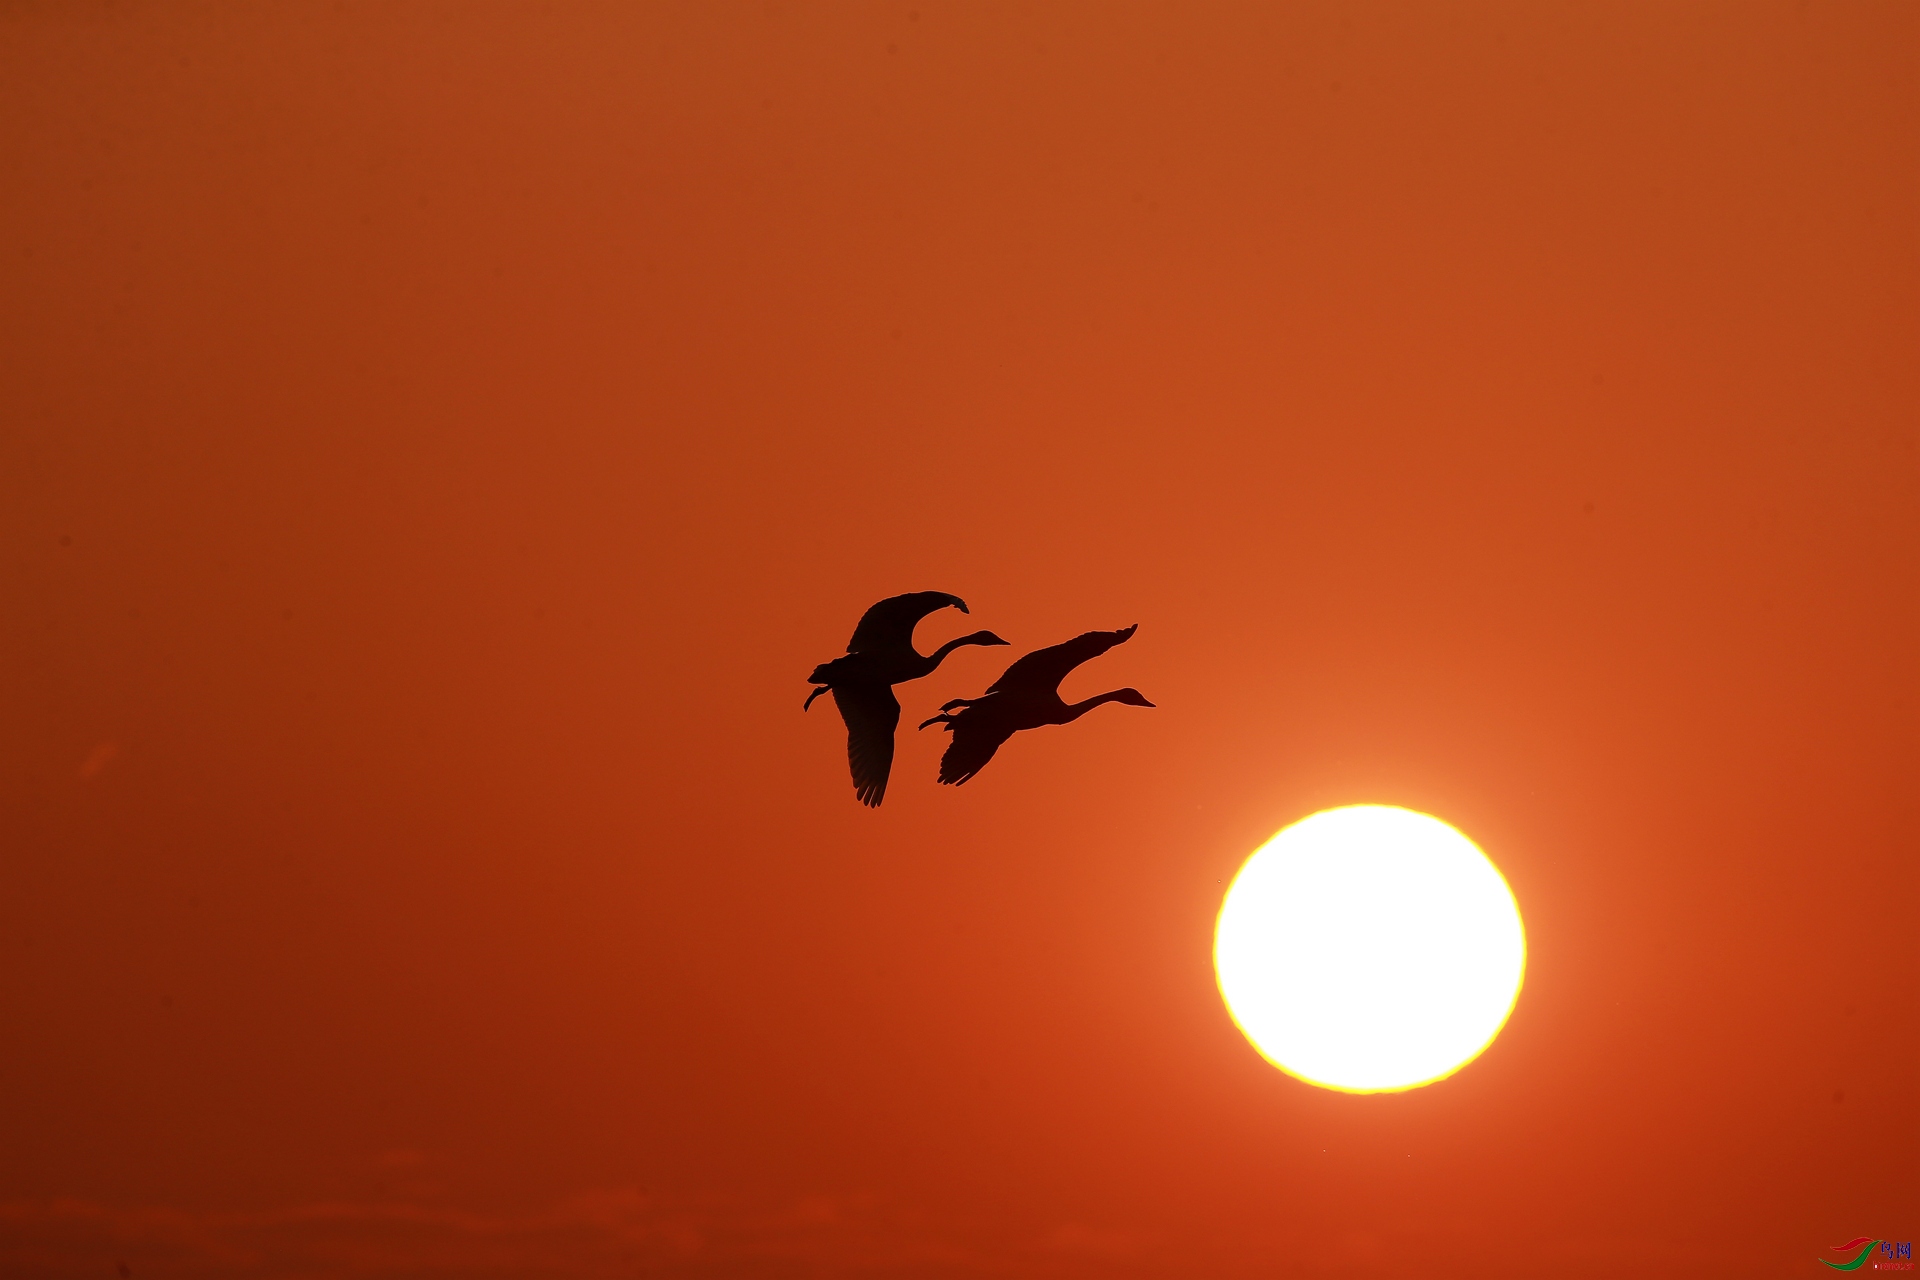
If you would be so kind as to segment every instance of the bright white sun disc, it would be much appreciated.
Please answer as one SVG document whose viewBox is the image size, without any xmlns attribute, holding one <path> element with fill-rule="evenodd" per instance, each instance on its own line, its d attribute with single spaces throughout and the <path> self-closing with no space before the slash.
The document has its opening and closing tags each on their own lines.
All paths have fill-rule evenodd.
<svg viewBox="0 0 1920 1280">
<path fill-rule="evenodd" d="M 1517 905 L 1501 873 L 1468 838 L 1435 817 L 1396 807 L 1368 805 L 1322 811 L 1279 832 L 1247 860 L 1226 893 L 1215 932 L 1215 967 L 1221 993 L 1234 1020 L 1257 1049 L 1280 1069 L 1317 1085 L 1352 1092 L 1398 1091 L 1442 1079 L 1477 1056 L 1497 1035 L 1516 1001 L 1525 969 L 1525 937 Z"/>
</svg>

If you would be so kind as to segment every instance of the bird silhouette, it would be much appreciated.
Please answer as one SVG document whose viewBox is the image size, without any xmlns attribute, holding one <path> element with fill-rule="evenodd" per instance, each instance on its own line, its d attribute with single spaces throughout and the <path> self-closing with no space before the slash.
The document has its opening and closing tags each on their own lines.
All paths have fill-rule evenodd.
<svg viewBox="0 0 1920 1280">
<path fill-rule="evenodd" d="M 894 736 L 901 708 L 890 686 L 931 674 L 952 651 L 964 645 L 1004 645 L 1010 642 L 984 630 L 946 642 L 930 655 L 922 655 L 913 648 L 912 634 L 920 619 L 948 605 L 969 612 L 961 598 L 944 592 L 926 591 L 902 594 L 878 602 L 864 613 L 849 643 L 847 656 L 817 666 L 808 680 L 817 687 L 807 696 L 803 711 L 821 694 L 831 692 L 848 730 L 848 759 L 857 798 L 870 807 L 878 807 L 884 798 L 894 753 Z"/>
<path fill-rule="evenodd" d="M 920 729 L 943 723 L 953 738 L 940 763 L 939 783 L 959 785 L 976 775 L 1016 731 L 1071 722 L 1097 706 L 1111 701 L 1146 707 L 1155 706 L 1135 689 L 1124 688 L 1097 695 L 1073 704 L 1065 703 L 1058 694 L 1058 685 L 1073 669 L 1132 637 L 1138 624 L 1119 631 L 1090 631 L 1063 643 L 1029 653 L 1013 663 L 980 699 L 955 698 L 944 705 L 940 713 L 920 725 Z"/>
</svg>

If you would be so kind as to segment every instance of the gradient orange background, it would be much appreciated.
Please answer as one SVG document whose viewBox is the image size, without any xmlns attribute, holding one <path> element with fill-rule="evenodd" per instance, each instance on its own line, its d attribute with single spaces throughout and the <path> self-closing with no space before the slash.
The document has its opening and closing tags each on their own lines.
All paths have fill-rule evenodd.
<svg viewBox="0 0 1920 1280">
<path fill-rule="evenodd" d="M 11 5 L 0 18 L 0 724 L 0 1266 L 8 1276 L 765 1276 L 1814 1276 L 1829 1244 L 1916 1233 L 1916 242 L 1916 13 L 1909 3 L 942 5 Z M 1407 804 L 1459 825 L 1509 876 L 1531 931 L 1529 981 L 1504 1035 L 1460 1076 L 1402 1096 L 1309 1090 L 1265 1065 L 1226 1017 L 1209 966 L 1218 895 L 1251 848 L 1309 811 L 1354 801 Z M 884 809 L 855 804 L 831 706 L 800 714 L 805 678 L 877 597 L 918 588 L 959 592 L 975 612 L 929 619 L 922 645 L 981 626 L 1009 637 L 901 690 L 910 723 L 1034 646 L 1139 621 L 1138 637 L 1069 679 L 1067 697 L 1133 684 L 1158 703 L 1019 738 L 965 789 L 935 788 L 936 734 L 907 731 Z"/>
</svg>

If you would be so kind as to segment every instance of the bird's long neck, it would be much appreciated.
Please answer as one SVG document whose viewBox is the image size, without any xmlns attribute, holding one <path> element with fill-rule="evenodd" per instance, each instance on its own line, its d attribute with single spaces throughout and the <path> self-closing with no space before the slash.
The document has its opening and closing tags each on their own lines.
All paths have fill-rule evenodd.
<svg viewBox="0 0 1920 1280">
<path fill-rule="evenodd" d="M 1096 695 L 1079 702 L 1065 705 L 1064 718 L 1058 722 L 1062 724 L 1070 723 L 1099 705 L 1116 700 L 1121 696 L 1121 691 L 1116 690 Z"/>
<path fill-rule="evenodd" d="M 978 637 L 971 635 L 949 640 L 924 659 L 926 672 L 932 672 L 952 652 L 963 645 L 984 643 Z"/>
</svg>

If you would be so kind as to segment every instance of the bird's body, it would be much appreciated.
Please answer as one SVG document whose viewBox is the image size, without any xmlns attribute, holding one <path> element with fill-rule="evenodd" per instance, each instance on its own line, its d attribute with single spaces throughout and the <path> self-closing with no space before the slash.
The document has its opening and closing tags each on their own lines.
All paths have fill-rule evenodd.
<svg viewBox="0 0 1920 1280">
<path fill-rule="evenodd" d="M 858 800 L 871 807 L 882 803 L 890 773 L 900 706 L 892 691 L 892 685 L 931 674 L 953 650 L 966 644 L 1005 645 L 1006 641 L 986 630 L 946 642 L 931 654 L 923 655 L 914 650 L 912 636 L 917 623 L 929 614 L 949 606 L 968 612 L 963 600 L 946 592 L 911 592 L 879 601 L 864 613 L 849 643 L 847 655 L 817 666 L 808 681 L 817 686 L 808 697 L 803 710 L 823 693 L 831 693 L 847 727 L 849 764 Z"/>
<path fill-rule="evenodd" d="M 1138 625 L 1121 630 L 1088 632 L 1066 642 L 1030 653 L 1013 663 L 980 699 L 953 699 L 920 728 L 942 723 L 952 732 L 952 741 L 941 761 L 939 782 L 957 785 L 976 775 L 1012 735 L 1020 730 L 1070 723 L 1097 706 L 1108 702 L 1153 707 L 1137 690 L 1126 688 L 1107 692 L 1073 704 L 1065 703 L 1058 694 L 1058 684 L 1076 667 L 1133 636 Z"/>
</svg>

